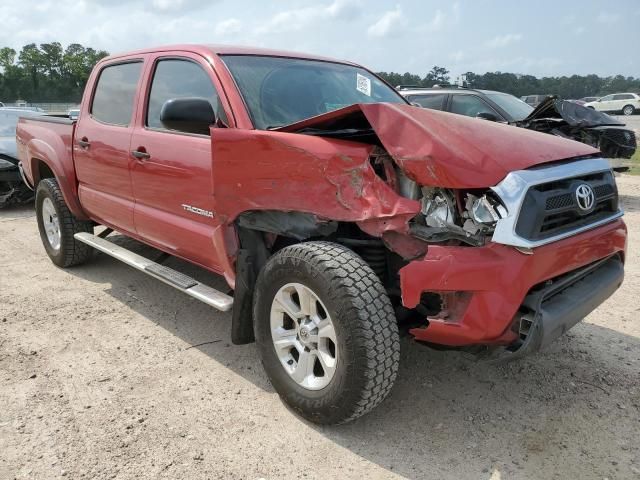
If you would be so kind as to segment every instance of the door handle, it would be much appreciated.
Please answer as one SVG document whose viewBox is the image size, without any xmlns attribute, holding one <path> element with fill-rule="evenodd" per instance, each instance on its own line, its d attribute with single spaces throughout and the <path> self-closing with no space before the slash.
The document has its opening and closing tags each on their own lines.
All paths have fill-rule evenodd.
<svg viewBox="0 0 640 480">
<path fill-rule="evenodd" d="M 143 147 L 142 147 L 137 150 L 135 150 L 131 151 L 131 155 L 134 157 L 139 160 L 145 160 L 149 158 L 150 158 L 150 154 L 145 151 L 144 151 Z"/>
<path fill-rule="evenodd" d="M 88 137 L 83 137 L 77 142 L 80 147 L 84 149 L 88 149 L 90 147 L 90 143 L 87 138 Z"/>
</svg>

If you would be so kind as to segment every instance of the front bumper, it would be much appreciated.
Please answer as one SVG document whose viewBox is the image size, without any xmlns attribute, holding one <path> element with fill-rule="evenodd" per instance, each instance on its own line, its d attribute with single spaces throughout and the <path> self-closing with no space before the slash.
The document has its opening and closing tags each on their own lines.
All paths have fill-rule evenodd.
<svg viewBox="0 0 640 480">
<path fill-rule="evenodd" d="M 430 246 L 427 255 L 421 260 L 411 262 L 400 270 L 400 278 L 403 306 L 414 309 L 420 302 L 422 294 L 426 292 L 438 293 L 451 302 L 439 317 L 429 318 L 424 327 L 414 328 L 410 332 L 417 340 L 451 346 L 484 345 L 511 345 L 522 341 L 517 325 L 526 297 L 546 282 L 610 257 L 624 258 L 627 233 L 625 224 L 620 218 L 598 228 L 534 249 L 531 255 L 521 253 L 513 247 L 492 243 L 482 247 Z M 618 287 L 622 279 L 620 275 L 611 282 L 590 284 L 585 298 L 561 291 L 554 298 L 563 298 L 562 308 L 554 309 L 542 317 L 543 339 L 536 345 L 541 346 L 556 337 L 548 331 L 558 331 L 551 325 L 562 326 L 561 334 L 598 306 Z"/>
</svg>

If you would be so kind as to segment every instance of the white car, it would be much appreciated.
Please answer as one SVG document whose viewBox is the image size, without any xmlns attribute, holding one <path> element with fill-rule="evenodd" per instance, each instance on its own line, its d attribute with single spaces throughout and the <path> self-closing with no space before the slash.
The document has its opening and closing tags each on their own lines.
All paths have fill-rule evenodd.
<svg viewBox="0 0 640 480">
<path fill-rule="evenodd" d="M 619 93 L 615 94 L 610 94 L 595 101 L 586 103 L 584 106 L 603 112 L 621 113 L 625 115 L 631 115 L 640 110 L 640 95 L 633 93 Z"/>
</svg>

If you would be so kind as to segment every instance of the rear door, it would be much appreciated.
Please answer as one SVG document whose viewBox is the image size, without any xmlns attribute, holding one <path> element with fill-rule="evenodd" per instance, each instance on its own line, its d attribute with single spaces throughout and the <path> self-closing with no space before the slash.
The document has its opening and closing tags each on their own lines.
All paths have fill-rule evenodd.
<svg viewBox="0 0 640 480">
<path fill-rule="evenodd" d="M 135 232 L 133 219 L 134 201 L 129 166 L 130 161 L 129 148 L 135 111 L 137 93 L 143 68 L 143 58 L 135 58 L 105 65 L 91 77 L 88 85 L 94 85 L 93 91 L 85 93 L 82 107 L 83 111 L 75 131 L 73 150 L 74 161 L 79 185 L 79 198 L 84 209 L 94 218 L 105 224 L 127 232 Z"/>
<path fill-rule="evenodd" d="M 218 219 L 214 217 L 211 141 L 210 136 L 165 129 L 160 120 L 160 112 L 166 100 L 185 97 L 199 97 L 208 99 L 221 123 L 228 123 L 225 108 L 221 104 L 218 93 L 221 89 L 212 67 L 200 56 L 183 52 L 163 52 L 150 57 L 144 88 L 145 96 L 140 99 L 139 113 L 131 141 L 131 152 L 144 152 L 145 158 L 132 158 L 131 174 L 136 205 L 134 214 L 136 230 L 147 241 L 170 253 L 217 271 L 220 264 L 212 240 L 214 231 L 219 224 Z"/>
<path fill-rule="evenodd" d="M 450 98 L 448 109 L 451 113 L 459 114 L 475 118 L 483 114 L 490 114 L 494 116 L 497 121 L 505 121 L 502 115 L 498 112 L 479 96 L 471 94 L 452 94 Z"/>
<path fill-rule="evenodd" d="M 447 94 L 445 93 L 435 93 L 431 94 L 416 94 L 408 95 L 407 98 L 411 103 L 418 103 L 421 107 L 426 108 L 438 110 L 443 110 L 445 104 L 446 106 Z"/>
</svg>

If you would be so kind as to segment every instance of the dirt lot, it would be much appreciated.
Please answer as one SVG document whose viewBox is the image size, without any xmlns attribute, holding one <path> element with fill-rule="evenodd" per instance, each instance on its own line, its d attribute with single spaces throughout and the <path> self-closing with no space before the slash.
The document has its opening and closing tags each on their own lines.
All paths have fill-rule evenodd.
<svg viewBox="0 0 640 480">
<path fill-rule="evenodd" d="M 42 249 L 31 208 L 0 210 L 0 478 L 248 478 L 419 478 L 484 479 L 541 478 L 620 479 L 640 477 L 640 177 L 622 176 L 619 182 L 631 234 L 625 286 L 611 299 L 545 353 L 503 366 L 481 363 L 459 353 L 433 351 L 404 339 L 400 377 L 390 397 L 373 413 L 347 426 L 322 428 L 303 422 L 284 407 L 265 378 L 254 345 L 235 347 L 229 343 L 230 318 L 101 254 L 87 266 L 64 271 L 53 266 Z M 174 265 L 194 275 L 194 269 L 174 261 Z M 208 282 L 223 288 L 220 278 Z"/>
</svg>

